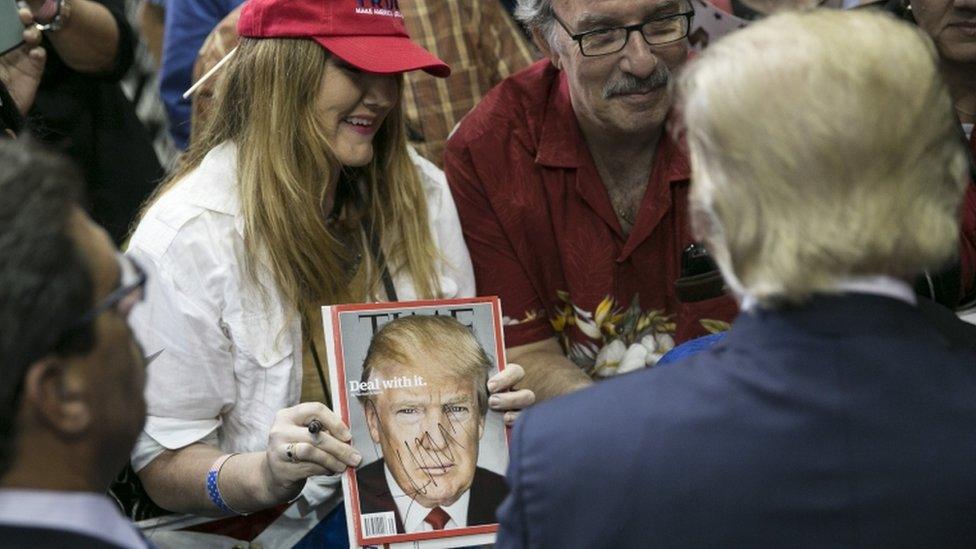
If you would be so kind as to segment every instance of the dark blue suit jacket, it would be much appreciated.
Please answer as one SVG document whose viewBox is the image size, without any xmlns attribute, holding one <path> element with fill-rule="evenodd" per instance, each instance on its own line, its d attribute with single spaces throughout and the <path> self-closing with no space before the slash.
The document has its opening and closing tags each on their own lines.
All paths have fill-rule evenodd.
<svg viewBox="0 0 976 549">
<path fill-rule="evenodd" d="M 525 411 L 513 432 L 508 480 L 511 492 L 499 510 L 499 547 L 976 547 L 976 329 L 937 309 L 928 310 L 883 297 L 850 295 L 818 298 L 799 308 L 742 314 L 725 340 L 686 361 L 617 378 Z"/>
</svg>

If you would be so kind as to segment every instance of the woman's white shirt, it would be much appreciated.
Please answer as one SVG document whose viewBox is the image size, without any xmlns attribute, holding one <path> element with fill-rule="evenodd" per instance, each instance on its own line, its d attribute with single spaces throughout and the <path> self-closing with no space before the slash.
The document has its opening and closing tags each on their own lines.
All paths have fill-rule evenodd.
<svg viewBox="0 0 976 549">
<path fill-rule="evenodd" d="M 147 417 L 144 430 L 132 453 L 132 466 L 137 472 L 166 449 L 177 449 L 198 441 L 211 442 L 227 452 L 264 451 L 276 411 L 299 403 L 302 372 L 302 336 L 299 316 L 281 301 L 269 270 L 260 264 L 257 274 L 264 296 L 247 282 L 243 264 L 244 230 L 236 184 L 236 147 L 228 142 L 213 149 L 195 169 L 151 207 L 134 232 L 127 251 L 149 274 L 145 300 L 133 310 L 129 321 L 148 358 L 146 385 Z M 473 271 L 452 198 L 442 171 L 411 150 L 426 196 L 433 239 L 442 259 L 437 268 L 444 297 L 470 297 L 475 291 Z M 402 272 L 392 277 L 400 300 L 418 298 L 408 274 Z"/>
</svg>

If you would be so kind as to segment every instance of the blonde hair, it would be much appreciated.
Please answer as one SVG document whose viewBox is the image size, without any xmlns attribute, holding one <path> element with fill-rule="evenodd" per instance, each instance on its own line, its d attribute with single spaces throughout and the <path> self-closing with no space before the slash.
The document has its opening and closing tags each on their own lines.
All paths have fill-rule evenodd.
<svg viewBox="0 0 976 549">
<path fill-rule="evenodd" d="M 149 201 L 146 208 L 198 166 L 209 151 L 224 142 L 237 143 L 237 178 L 245 235 L 245 264 L 252 281 L 256 281 L 256 266 L 261 255 L 267 258 L 282 299 L 300 311 L 318 305 L 362 300 L 365 296 L 349 287 L 353 278 L 363 282 L 367 296 L 376 291 L 383 266 L 369 261 L 363 263 L 355 277 L 345 270 L 355 252 L 345 249 L 326 225 L 325 197 L 334 185 L 355 197 L 345 202 L 343 223 L 357 235 L 360 221 L 365 217 L 389 256 L 389 262 L 409 271 L 419 297 L 440 298 L 435 266 L 437 255 L 430 230 L 425 197 L 417 171 L 407 152 L 403 115 L 399 103 L 388 115 L 374 138 L 374 159 L 364 168 L 342 168 L 334 155 L 316 109 L 316 99 L 329 54 L 314 42 L 303 39 L 241 39 L 237 52 L 225 68 L 208 122 L 182 159 L 178 168 Z M 367 243 L 357 239 L 362 255 L 368 258 Z M 357 179 L 365 183 L 359 197 Z"/>
<path fill-rule="evenodd" d="M 690 198 L 695 232 L 711 249 L 730 287 L 763 303 L 800 301 L 812 293 L 830 291 L 838 277 L 883 274 L 907 279 L 927 269 L 940 267 L 957 249 L 959 205 L 965 185 L 966 162 L 947 90 L 938 71 L 936 49 L 921 32 L 884 14 L 817 10 L 775 15 L 714 43 L 688 68 L 679 83 L 685 130 L 691 157 L 693 180 Z"/>
<path fill-rule="evenodd" d="M 386 324 L 374 335 L 364 360 L 361 382 L 368 382 L 375 369 L 387 370 L 392 366 L 414 364 L 419 360 L 425 363 L 433 357 L 442 364 L 449 364 L 454 368 L 446 373 L 463 380 L 474 380 L 480 415 L 484 415 L 487 410 L 487 379 L 493 363 L 470 329 L 451 317 L 418 315 L 398 318 Z M 363 395 L 360 400 L 369 400 L 370 396 Z"/>
</svg>

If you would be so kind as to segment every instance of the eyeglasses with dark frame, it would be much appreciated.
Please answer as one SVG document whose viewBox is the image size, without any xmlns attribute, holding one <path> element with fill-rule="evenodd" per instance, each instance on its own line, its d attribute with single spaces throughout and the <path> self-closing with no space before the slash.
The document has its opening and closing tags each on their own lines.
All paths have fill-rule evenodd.
<svg viewBox="0 0 976 549">
<path fill-rule="evenodd" d="M 125 319 L 134 305 L 142 300 L 144 296 L 144 287 L 147 281 L 147 274 L 136 261 L 122 253 L 118 253 L 116 258 L 120 271 L 120 282 L 118 287 L 102 299 L 74 322 L 69 330 L 78 330 L 92 322 L 101 314 L 113 308 Z"/>
<path fill-rule="evenodd" d="M 117 251 L 116 258 L 120 275 L 117 288 L 98 301 L 95 305 L 80 316 L 63 330 L 49 351 L 60 355 L 73 354 L 86 347 L 78 337 L 98 316 L 107 311 L 114 309 L 120 317 L 126 320 L 134 305 L 142 300 L 144 296 L 144 288 L 148 278 L 146 273 L 136 261 Z"/>
<path fill-rule="evenodd" d="M 554 18 L 566 32 L 579 46 L 582 55 L 588 57 L 595 57 L 617 53 L 625 48 L 631 32 L 638 32 L 648 45 L 657 46 L 669 44 L 680 40 L 688 36 L 695 11 L 691 7 L 688 11 L 659 17 L 655 17 L 634 25 L 599 29 L 574 34 L 560 17 L 553 12 Z"/>
</svg>

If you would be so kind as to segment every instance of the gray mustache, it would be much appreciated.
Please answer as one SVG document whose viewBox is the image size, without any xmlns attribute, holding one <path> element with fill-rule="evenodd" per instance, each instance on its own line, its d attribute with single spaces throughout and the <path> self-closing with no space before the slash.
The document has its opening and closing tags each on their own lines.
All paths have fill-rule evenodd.
<svg viewBox="0 0 976 549">
<path fill-rule="evenodd" d="M 645 78 L 641 79 L 630 74 L 624 73 L 621 77 L 606 84 L 603 90 L 603 98 L 608 99 L 616 95 L 624 94 L 643 93 L 647 93 L 657 88 L 668 84 L 671 77 L 669 69 L 664 65 L 660 65 L 652 74 Z"/>
</svg>

